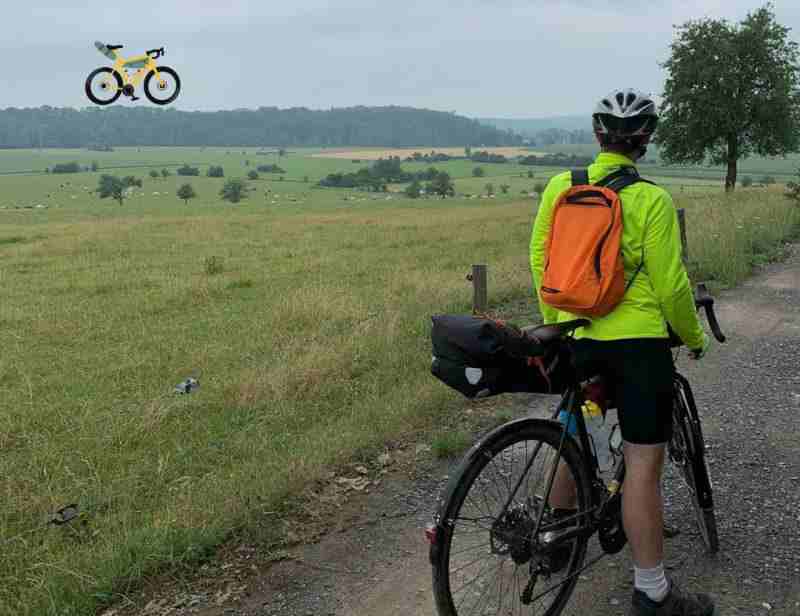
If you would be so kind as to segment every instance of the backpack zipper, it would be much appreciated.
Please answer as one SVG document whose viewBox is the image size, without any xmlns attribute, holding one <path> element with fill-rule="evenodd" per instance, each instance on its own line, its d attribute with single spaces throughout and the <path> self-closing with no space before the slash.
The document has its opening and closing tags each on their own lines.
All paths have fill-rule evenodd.
<svg viewBox="0 0 800 616">
<path fill-rule="evenodd" d="M 595 270 L 598 280 L 602 279 L 601 278 L 601 274 L 600 263 L 602 250 L 607 239 L 613 227 L 614 221 L 614 215 L 612 210 L 612 219 L 610 224 L 607 230 L 601 240 L 598 246 L 595 256 Z"/>
</svg>

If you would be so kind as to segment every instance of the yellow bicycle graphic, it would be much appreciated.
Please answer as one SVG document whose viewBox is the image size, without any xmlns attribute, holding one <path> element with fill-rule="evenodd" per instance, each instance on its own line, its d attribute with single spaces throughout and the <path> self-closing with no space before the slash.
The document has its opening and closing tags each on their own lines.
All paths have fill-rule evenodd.
<svg viewBox="0 0 800 616">
<path fill-rule="evenodd" d="M 121 49 L 123 45 L 108 45 L 97 41 L 94 46 L 104 55 L 115 62 L 113 67 L 102 67 L 95 70 L 86 78 L 85 93 L 91 101 L 99 105 L 107 105 L 116 101 L 122 93 L 134 101 L 139 99 L 134 94 L 135 89 L 144 79 L 144 91 L 147 98 L 153 103 L 163 105 L 173 102 L 179 94 L 181 85 L 179 77 L 175 70 L 166 66 L 156 66 L 155 60 L 164 55 L 164 47 L 150 50 L 144 54 L 127 58 L 121 57 L 116 50 Z M 131 75 L 130 70 L 135 70 Z"/>
</svg>

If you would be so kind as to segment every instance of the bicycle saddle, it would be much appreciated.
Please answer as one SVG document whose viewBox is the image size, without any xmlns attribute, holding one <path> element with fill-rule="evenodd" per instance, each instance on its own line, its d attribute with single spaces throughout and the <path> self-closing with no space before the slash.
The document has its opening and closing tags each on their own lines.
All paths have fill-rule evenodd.
<svg viewBox="0 0 800 616">
<path fill-rule="evenodd" d="M 123 48 L 123 45 L 106 45 L 106 47 L 110 50 L 115 50 Z"/>
<path fill-rule="evenodd" d="M 543 345 L 548 345 L 564 337 L 576 329 L 582 327 L 588 326 L 591 322 L 586 319 L 578 319 L 570 321 L 545 325 L 525 327 L 521 330 L 528 336 L 536 339 Z"/>
</svg>

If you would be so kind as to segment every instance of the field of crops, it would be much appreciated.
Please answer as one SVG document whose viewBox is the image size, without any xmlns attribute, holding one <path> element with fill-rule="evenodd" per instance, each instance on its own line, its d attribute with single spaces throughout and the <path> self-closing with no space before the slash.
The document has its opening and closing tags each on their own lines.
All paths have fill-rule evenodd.
<svg viewBox="0 0 800 616">
<path fill-rule="evenodd" d="M 558 170 L 509 164 L 484 164 L 485 177 L 473 178 L 474 162 L 454 161 L 434 165 L 454 176 L 457 193 L 486 196 L 486 183 L 495 185 L 495 198 L 411 199 L 402 195 L 319 188 L 315 183 L 330 172 L 358 170 L 361 162 L 311 157 L 315 150 L 260 154 L 253 149 L 124 148 L 110 153 L 75 151 L 0 151 L 0 172 L 33 171 L 0 176 L 0 401 L 0 487 L 6 505 L 0 509 L 0 615 L 94 614 L 96 606 L 114 599 L 126 584 L 159 567 L 196 559 L 237 531 L 269 544 L 281 530 L 273 515 L 285 510 L 287 498 L 337 465 L 410 431 L 429 429 L 460 401 L 428 375 L 430 314 L 469 310 L 470 293 L 463 276 L 473 262 L 488 263 L 492 304 L 520 300 L 531 294 L 527 249 L 537 200 L 526 194 Z M 783 196 L 782 186 L 722 194 L 720 182 L 655 176 L 687 211 L 692 272 L 721 286 L 746 277 L 753 265 L 779 256 L 781 242 L 798 231 L 800 210 Z M 260 164 L 279 164 L 286 174 L 261 174 L 238 205 L 222 201 L 219 192 L 226 179 L 243 176 Z M 102 172 L 137 176 L 144 182 L 121 204 L 93 193 Z M 76 502 L 84 513 L 80 524 L 57 527 L 46 524 L 54 510 Z M 44 168 L 73 160 L 100 167 L 97 172 L 46 174 Z M 200 379 L 200 389 L 188 396 L 174 393 L 174 385 L 190 376 Z M 178 185 L 189 180 L 198 195 L 187 204 L 175 196 Z M 174 165 L 200 165 L 200 177 L 175 177 Z M 209 164 L 223 165 L 225 178 L 204 177 Z M 173 175 L 152 179 L 147 172 L 167 167 Z M 425 163 L 408 163 L 406 170 L 425 170 Z"/>
</svg>

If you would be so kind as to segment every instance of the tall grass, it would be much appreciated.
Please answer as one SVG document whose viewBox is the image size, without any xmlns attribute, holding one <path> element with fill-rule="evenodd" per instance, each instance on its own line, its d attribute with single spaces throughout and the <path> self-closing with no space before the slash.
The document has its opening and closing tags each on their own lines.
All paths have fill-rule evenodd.
<svg viewBox="0 0 800 616">
<path fill-rule="evenodd" d="M 675 206 L 687 208 L 687 233 L 689 246 L 690 272 L 694 278 L 713 281 L 722 286 L 732 286 L 744 279 L 751 272 L 753 267 L 780 258 L 783 254 L 786 241 L 796 237 L 800 223 L 800 205 L 785 199 L 782 187 L 739 190 L 733 194 L 709 194 L 699 198 L 678 198 Z"/>
<path fill-rule="evenodd" d="M 326 469 L 403 432 L 436 426 L 441 410 L 456 397 L 429 377 L 428 317 L 434 312 L 467 310 L 471 291 L 464 278 L 471 263 L 489 263 L 490 300 L 500 303 L 530 294 L 527 248 L 534 207 L 532 201 L 495 203 L 447 201 L 351 204 L 348 209 L 265 212 L 263 204 L 211 205 L 189 211 L 176 200 L 138 215 L 134 209 L 70 221 L 7 224 L 0 234 L 0 485 L 5 505 L 0 511 L 0 615 L 87 614 L 148 571 L 197 558 L 238 529 L 246 528 L 257 539 L 269 540 L 275 531 L 273 512 L 309 481 L 323 477 Z M 690 249 L 696 273 L 733 285 L 798 227 L 800 212 L 777 192 L 753 190 L 728 197 L 706 196 L 678 201 L 688 209 Z M 47 525 L 50 512 L 75 501 L 86 515 L 68 527 Z M 198 377 L 202 387 L 191 395 L 175 395 L 171 388 L 188 376 Z M 213 255 L 225 266 L 211 276 L 206 265 Z"/>
</svg>

